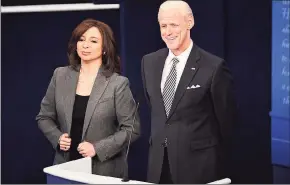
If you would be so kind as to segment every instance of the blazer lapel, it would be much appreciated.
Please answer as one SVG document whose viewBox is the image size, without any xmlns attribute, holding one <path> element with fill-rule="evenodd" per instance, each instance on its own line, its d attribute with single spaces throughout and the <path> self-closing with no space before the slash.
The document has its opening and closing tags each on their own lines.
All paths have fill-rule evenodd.
<svg viewBox="0 0 290 185">
<path fill-rule="evenodd" d="M 154 74 L 155 75 L 156 75 L 154 79 L 155 79 L 153 83 L 154 87 L 153 88 L 155 91 L 155 93 L 154 93 L 157 97 L 157 101 L 159 102 L 155 102 L 159 104 L 158 107 L 160 107 L 160 111 L 163 111 L 164 119 L 165 121 L 166 119 L 166 115 L 163 98 L 161 91 L 161 82 L 164 65 L 168 54 L 168 49 L 164 49 L 159 56 L 158 55 L 157 61 L 153 61 L 156 63 L 154 63 L 155 65 L 153 70 L 155 71 Z"/>
<path fill-rule="evenodd" d="M 105 90 L 107 86 L 109 81 L 107 77 L 104 75 L 104 71 L 103 68 L 100 68 L 97 76 L 94 83 L 91 93 L 89 98 L 85 115 L 84 123 L 83 127 L 82 138 L 83 141 L 87 128 L 88 129 L 89 124 L 96 106 L 98 102 Z"/>
<path fill-rule="evenodd" d="M 193 47 L 187 61 L 182 75 L 176 90 L 174 98 L 172 104 L 170 112 L 168 117 L 167 120 L 169 120 L 169 119 L 176 108 L 186 89 L 189 84 L 190 83 L 197 72 L 199 68 L 198 64 L 197 60 L 198 61 L 200 57 L 199 57 L 196 46 L 193 43 Z"/>
<path fill-rule="evenodd" d="M 65 118 L 67 126 L 67 133 L 71 134 L 70 133 L 71 126 L 72 120 L 72 115 L 75 98 L 77 84 L 79 76 L 79 72 L 74 70 L 70 70 L 68 75 L 66 76 L 64 85 L 65 89 L 65 93 L 66 95 L 64 98 L 64 106 Z"/>
</svg>

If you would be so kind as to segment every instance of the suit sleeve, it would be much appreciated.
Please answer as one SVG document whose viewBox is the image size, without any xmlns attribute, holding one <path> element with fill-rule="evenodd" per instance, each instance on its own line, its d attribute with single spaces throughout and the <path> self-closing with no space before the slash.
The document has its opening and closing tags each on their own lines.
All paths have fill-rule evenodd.
<svg viewBox="0 0 290 185">
<path fill-rule="evenodd" d="M 139 137 L 140 133 L 140 120 L 138 112 L 136 109 L 136 105 L 129 87 L 129 82 L 127 78 L 116 88 L 115 95 L 115 104 L 116 114 L 119 125 L 118 131 L 114 134 L 93 144 L 97 155 L 100 161 L 104 161 L 111 158 L 115 155 L 121 151 L 127 146 L 129 141 L 130 133 L 132 133 L 131 142 L 134 142 Z"/>
<path fill-rule="evenodd" d="M 231 142 L 232 136 L 232 132 L 233 124 L 235 124 L 236 120 L 236 114 L 237 109 L 234 94 L 233 80 L 231 74 L 229 70 L 226 66 L 224 60 L 216 69 L 213 78 L 211 89 L 215 115 L 217 120 L 218 120 L 221 138 L 223 144 L 227 145 Z"/>
<path fill-rule="evenodd" d="M 145 70 L 145 61 L 143 56 L 141 63 L 141 72 L 142 78 L 143 88 L 144 94 L 146 101 L 149 106 L 150 108 L 151 106 L 150 101 L 147 91 L 146 83 Z"/>
<path fill-rule="evenodd" d="M 41 130 L 52 145 L 55 150 L 58 146 L 58 142 L 59 138 L 62 134 L 58 127 L 57 128 L 56 119 L 55 96 L 56 80 L 56 78 L 57 68 L 54 72 L 53 77 L 52 77 L 45 95 L 41 102 L 39 114 L 36 117 L 36 121 L 37 119 L 39 129 Z"/>
</svg>

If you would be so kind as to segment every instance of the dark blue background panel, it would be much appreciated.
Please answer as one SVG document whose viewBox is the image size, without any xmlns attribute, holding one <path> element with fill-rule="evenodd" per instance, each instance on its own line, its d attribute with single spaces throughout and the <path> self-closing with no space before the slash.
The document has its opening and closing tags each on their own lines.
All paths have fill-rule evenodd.
<svg viewBox="0 0 290 185">
<path fill-rule="evenodd" d="M 290 53 L 289 39 L 290 31 L 290 1 L 273 1 L 272 4 L 272 109 L 271 113 L 272 123 L 272 163 L 277 165 L 281 165 L 285 166 L 290 167 Z"/>
</svg>

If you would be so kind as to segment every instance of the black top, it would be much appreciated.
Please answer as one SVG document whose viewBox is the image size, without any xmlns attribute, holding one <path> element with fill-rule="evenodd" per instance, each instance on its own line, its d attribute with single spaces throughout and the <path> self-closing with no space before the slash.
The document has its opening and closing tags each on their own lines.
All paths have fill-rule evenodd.
<svg viewBox="0 0 290 185">
<path fill-rule="evenodd" d="M 74 160 L 82 158 L 82 156 L 77 150 L 77 148 L 81 141 L 82 133 L 84 122 L 85 114 L 89 96 L 85 96 L 77 95 L 76 93 L 75 99 L 72 116 L 72 122 L 70 134 L 71 142 L 71 146 L 69 151 L 70 155 L 70 160 Z"/>
</svg>

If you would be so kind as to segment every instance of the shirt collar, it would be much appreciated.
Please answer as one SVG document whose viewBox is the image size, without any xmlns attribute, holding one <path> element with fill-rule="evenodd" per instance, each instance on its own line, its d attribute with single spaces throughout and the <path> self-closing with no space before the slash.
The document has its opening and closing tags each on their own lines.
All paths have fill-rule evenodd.
<svg viewBox="0 0 290 185">
<path fill-rule="evenodd" d="M 174 55 L 170 49 L 169 48 L 169 52 L 168 57 L 170 58 L 169 62 L 170 60 L 170 64 L 171 62 L 174 57 L 176 57 L 179 61 L 185 58 L 187 59 L 188 58 L 193 46 L 193 42 L 194 41 L 190 40 L 190 44 L 188 48 L 179 55 L 177 56 Z"/>
</svg>

